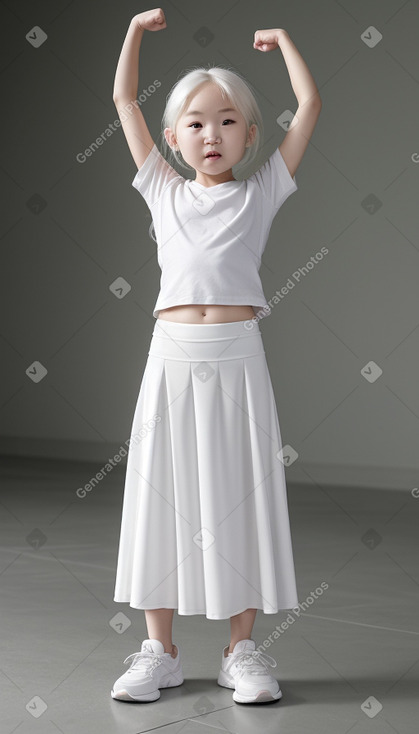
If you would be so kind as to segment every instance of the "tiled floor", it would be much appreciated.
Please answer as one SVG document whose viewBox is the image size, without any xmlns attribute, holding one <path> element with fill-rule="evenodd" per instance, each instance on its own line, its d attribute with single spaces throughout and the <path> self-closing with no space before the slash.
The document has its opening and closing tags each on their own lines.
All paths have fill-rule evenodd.
<svg viewBox="0 0 419 734">
<path fill-rule="evenodd" d="M 75 492 L 97 471 L 93 466 L 55 461 L 6 459 L 2 461 L 0 592 L 1 616 L 1 695 L 0 728 L 2 734 L 37 732 L 44 734 L 134 734 L 138 732 L 200 734 L 220 732 L 310 734 L 417 734 L 419 728 L 418 499 L 406 492 L 287 485 L 300 609 L 275 615 L 257 614 L 253 635 L 258 647 L 278 626 L 280 633 L 265 650 L 278 662 L 272 673 L 280 682 L 284 697 L 278 703 L 246 705 L 233 702 L 232 691 L 216 685 L 223 646 L 229 642 L 229 620 L 213 621 L 202 616 L 174 616 L 174 641 L 181 650 L 185 680 L 181 687 L 162 690 L 160 700 L 147 704 L 115 702 L 109 694 L 114 680 L 125 671 L 124 658 L 139 649 L 147 635 L 144 612 L 112 601 L 122 501 L 124 467 L 118 467 L 82 499 Z M 116 631 L 114 616 L 124 614 L 125 631 Z M 321 595 L 315 591 L 323 583 L 329 585 Z"/>
</svg>

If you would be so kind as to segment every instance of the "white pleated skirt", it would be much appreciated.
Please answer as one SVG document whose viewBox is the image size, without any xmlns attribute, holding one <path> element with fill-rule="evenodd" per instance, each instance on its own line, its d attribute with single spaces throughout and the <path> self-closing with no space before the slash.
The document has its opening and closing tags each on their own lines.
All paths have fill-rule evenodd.
<svg viewBox="0 0 419 734">
<path fill-rule="evenodd" d="M 211 324 L 189 324 L 156 319 L 132 424 L 125 480 L 114 598 L 114 602 L 125 602 L 137 609 L 175 608 L 179 615 L 205 614 L 208 619 L 226 619 L 249 608 L 259 609 L 269 615 L 298 605 L 284 467 L 279 454 L 282 447 L 276 404 L 259 326 L 254 320 Z"/>
</svg>

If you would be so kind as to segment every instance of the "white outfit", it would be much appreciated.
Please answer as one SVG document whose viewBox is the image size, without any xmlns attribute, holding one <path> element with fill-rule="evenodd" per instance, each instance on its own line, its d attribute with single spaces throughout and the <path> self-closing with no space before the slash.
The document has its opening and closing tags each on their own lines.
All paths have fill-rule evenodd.
<svg viewBox="0 0 419 734">
<path fill-rule="evenodd" d="M 180 323 L 157 319 L 155 325 L 134 417 L 128 459 L 114 600 L 141 609 L 174 608 L 181 615 L 204 614 L 210 619 L 226 619 L 249 608 L 262 609 L 267 615 L 298 605 L 289 521 L 284 466 L 278 455 L 282 445 L 274 396 L 258 322 L 249 330 L 247 321 L 207 324 Z"/>
<path fill-rule="evenodd" d="M 278 147 L 255 174 L 242 181 L 234 180 L 208 187 L 179 175 L 164 158 L 155 144 L 131 183 L 141 194 L 151 210 L 157 244 L 158 261 L 162 271 L 160 292 L 152 314 L 157 318 L 159 310 L 182 304 L 206 304 L 251 305 L 260 319 L 270 314 L 270 308 L 266 301 L 258 271 L 274 217 L 289 195 L 297 190 L 296 179 L 292 178 Z"/>
<path fill-rule="evenodd" d="M 298 605 L 281 438 L 275 399 L 258 320 L 197 324 L 156 319 L 133 420 L 127 463 L 114 599 L 139 609 L 176 608 L 179 615 L 205 614 L 208 619 L 226 619 L 252 607 L 269 615 Z M 252 178 L 242 182 L 228 182 L 208 189 L 174 174 L 156 153 L 149 155 L 135 179 L 152 212 L 159 244 L 159 260 L 162 267 L 162 288 L 155 309 L 183 303 L 237 303 L 263 307 L 264 297 L 256 270 L 275 211 L 296 186 L 277 150 Z M 196 197 L 204 193 L 214 204 L 205 216 L 193 207 Z"/>
</svg>

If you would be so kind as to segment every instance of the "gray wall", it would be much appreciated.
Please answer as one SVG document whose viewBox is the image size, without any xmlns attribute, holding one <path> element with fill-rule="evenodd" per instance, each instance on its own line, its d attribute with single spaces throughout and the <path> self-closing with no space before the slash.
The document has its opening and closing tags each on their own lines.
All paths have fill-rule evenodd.
<svg viewBox="0 0 419 734">
<path fill-rule="evenodd" d="M 256 29 L 285 27 L 310 67 L 324 103 L 318 124 L 295 178 L 300 189 L 288 199 L 274 221 L 260 271 L 267 300 L 290 281 L 295 286 L 260 324 L 276 397 L 283 441 L 298 452 L 299 458 L 287 471 L 287 479 L 311 484 L 346 483 L 407 489 L 417 484 L 419 423 L 418 358 L 419 330 L 418 149 L 418 2 L 252 2 L 204 4 L 177 0 L 163 6 L 168 28 L 156 33 L 145 33 L 141 49 L 139 91 L 159 78 L 161 85 L 142 106 L 152 136 L 160 145 L 160 122 L 167 94 L 185 68 L 208 62 L 231 66 L 247 77 L 257 92 L 265 124 L 265 146 L 255 171 L 286 135 L 276 121 L 283 111 L 297 106 L 280 49 L 264 55 L 251 47 Z M 69 3 L 2 4 L 2 18 L 7 44 L 3 43 L 2 92 L 4 115 L 2 178 L 3 184 L 1 327 L 2 365 L 0 427 L 2 454 L 63 457 L 91 460 L 98 470 L 128 437 L 154 323 L 152 311 L 158 293 L 160 276 L 154 240 L 149 236 L 150 214 L 140 194 L 130 184 L 137 170 L 120 127 L 82 164 L 75 159 L 118 119 L 112 98 L 114 74 L 120 50 L 131 16 L 153 6 L 148 3 Z M 109 286 L 119 276 L 128 281 L 132 290 L 122 299 L 115 298 Z M 36 25 L 49 36 L 37 49 L 25 38 Z M 25 372 L 37 360 L 48 372 L 37 384 Z M 297 281 L 296 274 L 324 247 L 329 252 Z M 371 25 L 383 35 L 372 48 L 362 38 Z M 372 360 L 383 373 L 372 383 L 362 373 Z"/>
</svg>

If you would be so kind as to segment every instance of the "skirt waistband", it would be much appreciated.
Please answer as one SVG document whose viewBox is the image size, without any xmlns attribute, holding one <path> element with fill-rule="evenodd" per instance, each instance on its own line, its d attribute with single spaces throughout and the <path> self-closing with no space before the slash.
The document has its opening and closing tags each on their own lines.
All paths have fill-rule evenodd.
<svg viewBox="0 0 419 734">
<path fill-rule="evenodd" d="M 184 361 L 208 361 L 236 359 L 258 355 L 264 352 L 262 336 L 258 322 L 250 320 L 230 322 L 201 324 L 174 322 L 161 319 L 156 319 L 148 355 Z"/>
</svg>

